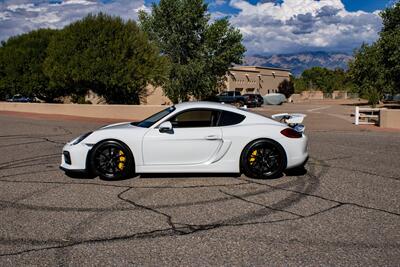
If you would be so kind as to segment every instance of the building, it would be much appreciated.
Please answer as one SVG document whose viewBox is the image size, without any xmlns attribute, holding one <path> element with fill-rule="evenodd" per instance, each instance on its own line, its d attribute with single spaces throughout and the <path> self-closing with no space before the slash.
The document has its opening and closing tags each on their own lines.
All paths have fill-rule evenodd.
<svg viewBox="0 0 400 267">
<path fill-rule="evenodd" d="M 274 93 L 278 92 L 278 87 L 280 83 L 284 80 L 289 80 L 291 74 L 289 69 L 277 68 L 266 67 L 252 66 L 236 66 L 231 68 L 230 68 L 226 76 L 225 87 L 227 87 L 222 90 L 233 91 L 238 91 L 243 94 L 250 93 L 258 93 L 264 95 L 270 93 Z"/>
<path fill-rule="evenodd" d="M 288 69 L 253 66 L 237 66 L 230 68 L 225 77 L 225 88 L 221 88 L 221 91 L 238 91 L 243 94 L 250 93 L 258 93 L 262 95 L 270 93 L 276 93 L 278 90 L 278 85 L 284 80 L 290 78 L 290 70 Z M 142 104 L 153 105 L 168 105 L 173 103 L 163 94 L 163 91 L 161 87 L 156 87 L 148 86 L 147 91 L 147 96 L 143 99 Z"/>
</svg>

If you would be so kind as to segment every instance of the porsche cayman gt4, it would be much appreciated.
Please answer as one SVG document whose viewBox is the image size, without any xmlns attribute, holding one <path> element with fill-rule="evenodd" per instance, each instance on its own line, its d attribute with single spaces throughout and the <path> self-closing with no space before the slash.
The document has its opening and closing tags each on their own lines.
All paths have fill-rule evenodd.
<svg viewBox="0 0 400 267">
<path fill-rule="evenodd" d="M 270 118 L 242 109 L 228 105 L 209 102 L 186 102 L 169 107 L 140 122 L 131 122 L 112 124 L 82 135 L 68 143 L 63 148 L 61 168 L 68 174 L 76 172 L 84 172 L 97 175 L 104 179 L 123 179 L 142 173 L 244 173 L 247 177 L 258 178 L 272 178 L 278 176 L 286 169 L 303 166 L 308 158 L 307 145 L 307 138 L 304 132 L 304 127 L 301 123 L 305 115 L 299 114 L 277 114 Z"/>
</svg>

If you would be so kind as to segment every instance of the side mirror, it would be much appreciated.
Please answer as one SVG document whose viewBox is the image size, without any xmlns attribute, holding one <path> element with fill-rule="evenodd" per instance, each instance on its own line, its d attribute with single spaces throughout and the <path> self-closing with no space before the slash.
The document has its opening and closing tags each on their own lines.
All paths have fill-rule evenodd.
<svg viewBox="0 0 400 267">
<path fill-rule="evenodd" d="M 173 127 L 170 121 L 166 121 L 162 123 L 159 126 L 159 132 L 162 133 L 173 133 Z"/>
</svg>

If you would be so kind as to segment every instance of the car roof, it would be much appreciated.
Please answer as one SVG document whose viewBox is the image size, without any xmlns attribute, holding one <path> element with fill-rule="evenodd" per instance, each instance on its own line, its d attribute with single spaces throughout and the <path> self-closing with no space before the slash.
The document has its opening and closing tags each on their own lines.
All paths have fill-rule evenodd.
<svg viewBox="0 0 400 267">
<path fill-rule="evenodd" d="M 176 111 L 178 112 L 189 109 L 196 108 L 215 109 L 228 111 L 244 115 L 246 116 L 246 121 L 249 123 L 266 123 L 281 124 L 269 118 L 264 116 L 260 114 L 255 113 L 249 110 L 235 107 L 229 104 L 224 104 L 216 102 L 200 101 L 189 101 L 191 102 L 186 102 L 180 103 L 175 105 Z"/>
<path fill-rule="evenodd" d="M 202 108 L 217 109 L 230 111 L 238 113 L 241 113 L 241 110 L 233 106 L 228 104 L 224 104 L 216 102 L 202 101 L 192 101 L 188 102 L 183 102 L 175 105 L 176 110 L 184 110 L 194 108 Z"/>
</svg>

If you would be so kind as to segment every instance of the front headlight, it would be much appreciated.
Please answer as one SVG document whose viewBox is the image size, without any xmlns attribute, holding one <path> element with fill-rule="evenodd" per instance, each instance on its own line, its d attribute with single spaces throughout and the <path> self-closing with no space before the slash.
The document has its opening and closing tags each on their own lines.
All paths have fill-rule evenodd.
<svg viewBox="0 0 400 267">
<path fill-rule="evenodd" d="M 78 144 L 91 134 L 93 132 L 90 132 L 86 133 L 76 138 L 70 142 L 72 144 L 70 145 L 74 145 Z"/>
</svg>

